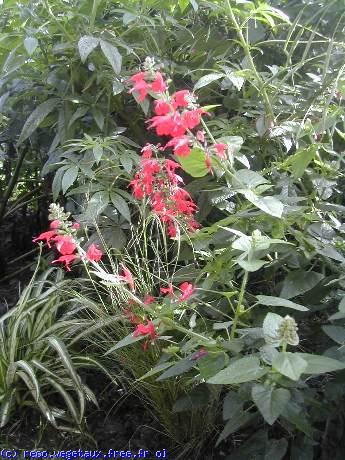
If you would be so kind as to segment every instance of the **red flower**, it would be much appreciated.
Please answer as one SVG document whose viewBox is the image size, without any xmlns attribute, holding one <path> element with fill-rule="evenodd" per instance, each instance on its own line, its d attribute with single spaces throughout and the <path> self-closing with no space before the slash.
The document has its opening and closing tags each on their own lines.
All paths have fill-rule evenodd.
<svg viewBox="0 0 345 460">
<path fill-rule="evenodd" d="M 155 113 L 160 116 L 162 115 L 166 115 L 171 111 L 171 107 L 170 104 L 169 104 L 163 100 L 159 100 L 161 99 L 154 101 L 155 109 Z"/>
<path fill-rule="evenodd" d="M 204 109 L 199 108 L 188 111 L 185 111 L 182 115 L 182 120 L 183 126 L 187 129 L 192 129 L 196 127 L 196 126 L 200 124 L 201 114 L 204 113 Z"/>
<path fill-rule="evenodd" d="M 181 136 L 185 134 L 186 128 L 182 125 L 182 121 L 181 117 L 179 113 L 175 112 L 174 114 L 170 115 L 171 114 L 160 116 L 153 117 L 149 120 L 150 124 L 148 129 L 155 128 L 157 135 L 162 136 L 166 135 L 172 137 Z"/>
<path fill-rule="evenodd" d="M 168 233 L 171 238 L 172 238 L 176 237 L 177 233 L 177 230 L 176 225 L 173 221 L 169 221 L 168 224 Z"/>
<path fill-rule="evenodd" d="M 148 159 L 152 157 L 152 145 L 147 143 L 141 150 L 142 154 L 142 156 L 144 159 Z"/>
<path fill-rule="evenodd" d="M 133 312 L 130 307 L 127 308 L 123 310 L 124 315 L 128 318 L 132 325 L 141 323 L 140 322 L 140 318 L 136 315 Z"/>
<path fill-rule="evenodd" d="M 191 141 L 189 137 L 185 135 L 177 137 L 175 137 L 172 139 L 165 145 L 164 150 L 170 147 L 173 147 L 174 153 L 179 156 L 184 157 L 188 156 L 190 152 L 190 148 L 189 145 Z"/>
<path fill-rule="evenodd" d="M 160 291 L 162 294 L 167 294 L 170 298 L 174 297 L 174 294 L 173 287 L 172 283 L 169 283 L 168 287 L 164 288 L 162 288 L 161 286 Z"/>
<path fill-rule="evenodd" d="M 134 82 L 135 83 L 132 89 L 130 89 L 129 93 L 135 92 L 139 93 L 139 101 L 143 101 L 145 98 L 148 92 L 151 88 L 151 85 L 145 82 L 144 77 L 145 79 L 145 72 L 139 72 L 131 77 L 130 80 Z"/>
<path fill-rule="evenodd" d="M 191 96 L 191 93 L 187 90 L 179 90 L 181 91 L 177 91 L 173 96 L 174 100 L 176 103 L 177 107 L 188 107 L 188 102 L 187 100 L 188 96 Z"/>
<path fill-rule="evenodd" d="M 76 247 L 76 245 L 73 239 L 70 235 L 58 235 L 51 239 L 55 242 L 57 250 L 63 255 L 67 255 L 71 254 L 75 251 Z"/>
<path fill-rule="evenodd" d="M 179 287 L 179 288 L 182 292 L 182 294 L 179 298 L 180 303 L 181 302 L 187 299 L 194 293 L 194 289 L 193 285 L 187 282 L 183 282 Z"/>
<path fill-rule="evenodd" d="M 129 284 L 131 290 L 134 291 L 135 289 L 135 285 L 134 280 L 130 271 L 121 263 L 120 264 L 121 268 L 122 266 L 122 273 L 123 273 L 120 277 L 119 275 L 119 279 L 124 281 Z"/>
<path fill-rule="evenodd" d="M 57 233 L 56 230 L 51 230 L 49 231 L 41 233 L 38 237 L 37 237 L 33 239 L 33 242 L 41 241 L 45 241 L 49 249 L 51 246 L 50 242 Z"/>
<path fill-rule="evenodd" d="M 78 257 L 74 254 L 66 254 L 68 255 L 63 255 L 61 256 L 57 259 L 51 262 L 54 264 L 55 263 L 64 263 L 67 270 L 68 271 L 70 272 L 71 270 L 69 265 L 72 261 L 76 259 Z"/>
<path fill-rule="evenodd" d="M 216 151 L 216 154 L 222 159 L 227 159 L 227 157 L 225 151 L 227 147 L 227 144 L 221 143 L 216 143 L 218 144 L 214 144 L 213 147 Z"/>
<path fill-rule="evenodd" d="M 150 295 L 146 294 L 144 298 L 144 304 L 147 305 L 148 305 L 154 302 L 155 301 L 155 297 L 154 297 Z"/>
<path fill-rule="evenodd" d="M 73 222 L 72 228 L 78 230 L 80 227 L 80 223 L 76 222 L 74 224 Z"/>
<path fill-rule="evenodd" d="M 97 249 L 97 247 L 93 242 L 89 247 L 86 253 L 86 258 L 90 261 L 94 261 L 98 262 L 102 257 L 103 254 L 101 250 Z"/>
<path fill-rule="evenodd" d="M 156 72 L 155 78 L 151 85 L 152 91 L 160 93 L 164 92 L 167 88 L 167 84 L 165 82 L 161 73 L 160 72 Z"/>
<path fill-rule="evenodd" d="M 53 220 L 50 224 L 50 228 L 53 229 L 58 229 L 61 225 L 61 221 L 59 220 Z"/>
<path fill-rule="evenodd" d="M 141 336 L 150 335 L 151 340 L 152 340 L 156 339 L 158 335 L 157 334 L 154 325 L 152 321 L 148 321 L 147 326 L 142 323 L 137 325 L 136 329 L 133 333 L 133 336 L 136 337 Z"/>
</svg>

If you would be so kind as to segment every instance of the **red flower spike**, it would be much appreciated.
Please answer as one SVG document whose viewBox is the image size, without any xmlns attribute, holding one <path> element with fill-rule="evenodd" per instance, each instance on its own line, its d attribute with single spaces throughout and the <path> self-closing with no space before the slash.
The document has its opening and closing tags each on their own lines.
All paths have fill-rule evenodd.
<svg viewBox="0 0 345 460">
<path fill-rule="evenodd" d="M 97 262 L 102 259 L 103 254 L 101 250 L 97 249 L 97 247 L 93 242 L 88 249 L 86 253 L 86 257 L 89 261 L 93 261 Z"/>
<path fill-rule="evenodd" d="M 50 242 L 57 233 L 56 230 L 51 230 L 42 233 L 37 237 L 32 240 L 34 242 L 41 241 L 45 241 L 49 249 L 51 246 Z"/>
<path fill-rule="evenodd" d="M 67 271 L 70 272 L 71 270 L 69 264 L 78 257 L 74 254 L 66 254 L 68 255 L 63 255 L 61 256 L 57 259 L 52 261 L 52 264 L 57 263 L 64 263 Z"/>
<path fill-rule="evenodd" d="M 147 143 L 141 150 L 142 156 L 145 159 L 150 159 L 152 156 L 152 145 Z"/>
<path fill-rule="evenodd" d="M 182 115 L 182 123 L 184 128 L 188 129 L 192 129 L 199 125 L 200 123 L 202 113 L 204 113 L 203 109 L 198 108 L 189 111 L 185 111 Z"/>
<path fill-rule="evenodd" d="M 189 96 L 191 96 L 191 93 L 187 90 L 179 90 L 181 91 L 177 91 L 173 96 L 174 100 L 176 103 L 177 107 L 182 107 L 187 108 L 188 106 L 188 102 L 186 98 Z"/>
<path fill-rule="evenodd" d="M 173 287 L 172 283 L 169 283 L 168 287 L 164 288 L 161 287 L 160 290 L 161 293 L 167 295 L 171 298 L 175 296 L 174 295 Z"/>
<path fill-rule="evenodd" d="M 70 235 L 58 235 L 51 239 L 55 242 L 57 250 L 63 255 L 68 255 L 72 254 L 75 250 L 76 249 L 76 245 L 73 239 Z"/>
<path fill-rule="evenodd" d="M 154 102 L 155 109 L 154 109 L 157 116 L 167 115 L 171 110 L 171 105 L 164 101 L 159 99 Z"/>
<path fill-rule="evenodd" d="M 187 282 L 183 282 L 179 287 L 179 288 L 182 292 L 182 294 L 179 298 L 179 302 L 181 302 L 188 299 L 194 292 L 194 288 L 193 285 Z"/>
<path fill-rule="evenodd" d="M 72 228 L 78 230 L 80 227 L 80 223 L 76 222 L 74 224 L 73 222 Z"/>
<path fill-rule="evenodd" d="M 61 221 L 59 220 L 53 220 L 50 224 L 50 229 L 54 229 L 54 230 L 59 228 L 61 225 Z"/>
<path fill-rule="evenodd" d="M 184 157 L 188 156 L 190 152 L 190 148 L 189 145 L 191 141 L 189 137 L 185 135 L 177 137 L 175 137 L 172 139 L 165 145 L 164 150 L 170 147 L 173 147 L 174 153 L 179 156 Z"/>
<path fill-rule="evenodd" d="M 135 285 L 134 280 L 131 273 L 124 265 L 125 264 L 120 263 L 121 269 L 122 267 L 122 273 L 123 273 L 120 277 L 119 275 L 119 279 L 124 281 L 129 284 L 131 290 L 134 291 L 135 289 Z"/>
<path fill-rule="evenodd" d="M 152 340 L 156 339 L 158 335 L 157 334 L 154 325 L 152 321 L 148 321 L 147 326 L 142 323 L 137 325 L 136 329 L 133 333 L 133 337 L 144 336 L 149 335 L 151 339 Z"/>
<path fill-rule="evenodd" d="M 163 78 L 162 74 L 160 72 L 156 72 L 155 78 L 151 85 L 152 91 L 160 93 L 162 93 L 167 90 L 167 85 Z"/>
</svg>

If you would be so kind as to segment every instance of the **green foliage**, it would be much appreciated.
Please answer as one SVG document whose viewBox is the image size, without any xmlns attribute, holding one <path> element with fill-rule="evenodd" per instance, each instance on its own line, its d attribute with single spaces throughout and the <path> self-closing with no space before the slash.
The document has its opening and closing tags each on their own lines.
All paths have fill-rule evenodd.
<svg viewBox="0 0 345 460">
<path fill-rule="evenodd" d="M 344 7 L 342 2 L 248 1 L 217 0 L 201 1 L 88 2 L 68 3 L 57 0 L 16 6 L 4 1 L 0 47 L 1 76 L 0 103 L 5 146 L 17 145 L 16 155 L 25 152 L 24 168 L 42 168 L 42 176 L 51 177 L 54 199 L 63 199 L 82 224 L 86 236 L 108 248 L 109 259 L 91 273 L 92 288 L 84 278 L 80 284 L 89 288 L 73 294 L 85 308 L 77 321 L 90 321 L 91 331 L 79 331 L 74 340 L 88 345 L 119 363 L 126 362 L 121 373 L 151 403 L 168 431 L 182 442 L 202 442 L 218 423 L 217 414 L 224 410 L 217 443 L 231 442 L 231 436 L 239 430 L 247 440 L 231 453 L 231 458 L 282 458 L 288 450 L 294 458 L 314 458 L 326 450 L 331 435 L 341 444 L 342 435 L 330 431 L 331 420 L 341 421 L 344 413 L 344 300 L 344 144 Z M 143 115 L 152 116 L 152 107 L 147 100 L 138 105 L 127 92 L 127 81 L 147 56 L 154 57 L 174 89 L 193 88 L 206 112 L 203 128 L 209 143 L 226 143 L 226 157 L 213 161 L 211 175 L 203 149 L 195 147 L 189 156 L 179 158 L 187 189 L 199 206 L 200 230 L 168 241 L 159 220 L 129 194 L 127 188 L 135 173 L 139 148 L 152 138 L 146 132 Z M 86 391 L 74 370 L 65 338 L 44 341 L 44 354 L 59 357 L 59 369 L 74 388 L 66 388 L 50 374 L 41 384 L 35 366 L 13 346 L 10 376 L 28 389 L 31 400 L 37 405 L 45 385 L 63 396 L 69 415 L 80 423 Z M 124 312 L 130 300 L 140 320 L 151 318 L 160 334 L 145 353 L 142 349 L 143 337 L 133 337 L 133 328 Z M 197 290 L 186 303 L 163 297 L 159 289 L 171 282 L 177 292 L 180 282 L 192 281 Z M 135 294 L 112 280 L 123 261 L 136 279 Z M 4 379 L 3 419 L 11 412 L 14 385 L 7 387 Z M 4 163 L 11 165 L 0 185 L 4 191 L 16 166 L 6 156 Z M 54 318 L 48 328 L 60 331 L 60 318 Z M 145 294 L 157 297 L 151 305 L 144 305 Z M 79 398 L 79 405 L 71 400 L 70 391 Z M 333 382 L 327 374 L 338 371 Z M 16 344 L 17 336 L 12 334 L 9 342 Z M 25 327 L 36 330 L 25 318 Z M 2 321 L 13 321 L 11 314 Z"/>
</svg>

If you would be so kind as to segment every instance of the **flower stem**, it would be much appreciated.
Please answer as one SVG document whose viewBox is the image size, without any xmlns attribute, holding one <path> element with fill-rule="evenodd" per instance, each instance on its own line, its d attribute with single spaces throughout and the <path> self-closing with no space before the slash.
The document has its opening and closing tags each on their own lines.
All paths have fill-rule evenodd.
<svg viewBox="0 0 345 460">
<path fill-rule="evenodd" d="M 235 335 L 237 328 L 239 318 L 241 314 L 242 303 L 243 301 L 245 290 L 248 280 L 248 271 L 245 271 L 243 277 L 237 305 L 234 318 L 233 323 L 231 330 L 231 338 L 232 340 L 235 336 Z"/>
</svg>

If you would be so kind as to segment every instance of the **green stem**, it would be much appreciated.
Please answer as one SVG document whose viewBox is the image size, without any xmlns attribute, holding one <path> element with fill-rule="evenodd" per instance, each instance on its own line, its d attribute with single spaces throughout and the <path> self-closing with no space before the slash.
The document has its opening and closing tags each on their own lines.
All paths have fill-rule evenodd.
<svg viewBox="0 0 345 460">
<path fill-rule="evenodd" d="M 242 304 L 244 296 L 245 290 L 248 280 L 248 271 L 245 271 L 244 274 L 242 281 L 241 289 L 239 295 L 238 301 L 231 331 L 231 339 L 234 339 L 239 319 L 241 312 Z"/>
<path fill-rule="evenodd" d="M 264 99 L 265 107 L 267 113 L 274 119 L 274 114 L 272 106 L 268 95 L 265 88 L 265 83 L 258 72 L 250 51 L 250 47 L 247 42 L 237 21 L 231 6 L 230 0 L 226 0 L 227 7 L 231 20 L 236 31 L 245 54 L 247 58 L 252 71 L 256 79 L 261 93 Z"/>
</svg>

